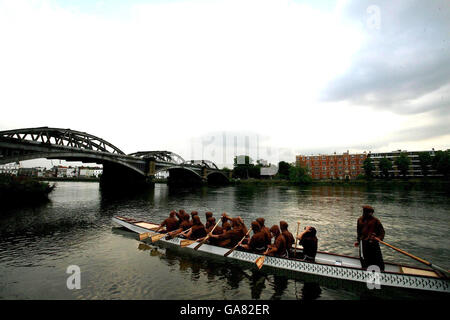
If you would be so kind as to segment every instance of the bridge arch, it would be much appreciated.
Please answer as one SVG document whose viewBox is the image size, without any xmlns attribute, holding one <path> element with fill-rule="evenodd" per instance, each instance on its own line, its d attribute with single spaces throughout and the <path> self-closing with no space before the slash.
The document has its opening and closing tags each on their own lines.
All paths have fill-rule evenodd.
<svg viewBox="0 0 450 320">
<path fill-rule="evenodd" d="M 168 183 L 170 185 L 197 185 L 202 183 L 203 181 L 202 177 L 199 173 L 192 169 L 187 167 L 181 166 L 171 166 L 169 167 L 164 167 L 157 170 L 156 173 L 163 172 L 165 171 L 169 172 Z"/>
<path fill-rule="evenodd" d="M 213 184 L 221 184 L 219 185 L 225 184 L 230 182 L 230 180 L 228 176 L 226 175 L 221 171 L 212 171 L 207 174 L 207 179 L 208 183 Z"/>
<path fill-rule="evenodd" d="M 92 154 L 81 153 L 71 152 L 37 152 L 26 154 L 18 155 L 12 158 L 0 159 L 0 164 L 30 160 L 43 158 L 50 159 L 54 159 L 70 161 L 78 161 L 86 163 L 97 163 L 101 164 L 110 163 L 114 163 L 118 165 L 121 165 L 143 176 L 145 175 L 145 168 L 141 165 L 134 166 L 129 163 L 120 160 L 113 157 L 103 157 L 98 155 Z"/>
<path fill-rule="evenodd" d="M 114 145 L 103 139 L 87 133 L 69 129 L 42 127 L 38 127 L 34 128 L 28 128 L 0 131 L 0 137 L 6 140 L 12 140 L 24 142 L 33 142 L 46 145 L 62 146 L 80 149 L 124 155 L 126 154 Z"/>
<path fill-rule="evenodd" d="M 181 156 L 173 152 L 167 151 L 141 151 L 129 154 L 129 156 L 139 157 L 143 159 L 152 159 L 155 161 L 170 163 L 174 164 L 181 165 L 186 162 Z"/>
<path fill-rule="evenodd" d="M 164 167 L 156 170 L 155 173 L 155 175 L 162 172 L 166 171 L 170 172 L 172 170 L 176 170 L 174 169 L 180 170 L 184 170 L 188 171 L 192 173 L 200 178 L 201 178 L 201 175 L 199 173 L 192 169 L 188 167 L 180 166 L 177 165 L 177 166 Z"/>
</svg>

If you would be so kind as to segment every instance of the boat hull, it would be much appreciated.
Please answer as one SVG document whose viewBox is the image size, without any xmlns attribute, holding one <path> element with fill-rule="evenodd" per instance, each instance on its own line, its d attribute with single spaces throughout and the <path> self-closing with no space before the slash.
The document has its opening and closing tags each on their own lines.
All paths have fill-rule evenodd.
<svg viewBox="0 0 450 320">
<path fill-rule="evenodd" d="M 313 263 L 295 259 L 282 258 L 270 256 L 266 256 L 263 268 L 269 267 L 289 272 L 313 275 L 317 276 L 351 281 L 361 283 L 365 283 L 370 287 L 391 287 L 424 290 L 429 291 L 450 293 L 450 280 L 439 278 L 435 271 L 387 263 L 386 262 L 385 271 L 375 274 L 370 271 L 363 270 L 358 258 L 339 255 L 330 253 L 318 252 L 316 256 L 316 262 Z M 153 223 L 128 221 L 121 217 L 112 217 L 113 222 L 134 232 L 141 233 L 152 232 L 149 228 L 158 226 Z M 262 255 L 244 251 L 235 250 L 226 258 L 254 264 L 255 260 Z M 229 249 L 208 244 L 203 244 L 197 251 L 203 253 L 219 256 L 223 256 Z M 159 241 L 170 246 L 180 247 L 181 238 L 167 239 L 163 238 Z M 193 250 L 198 243 L 194 243 L 182 249 L 189 250 Z M 405 269 L 409 272 L 414 274 L 405 273 Z"/>
</svg>

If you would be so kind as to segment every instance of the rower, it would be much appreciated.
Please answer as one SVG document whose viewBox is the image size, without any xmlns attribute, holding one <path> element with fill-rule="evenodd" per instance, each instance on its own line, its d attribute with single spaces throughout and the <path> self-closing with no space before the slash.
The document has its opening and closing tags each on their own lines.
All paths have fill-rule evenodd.
<svg viewBox="0 0 450 320">
<path fill-rule="evenodd" d="M 198 217 L 198 211 L 192 211 L 191 214 L 192 220 L 194 216 L 197 215 Z"/>
<path fill-rule="evenodd" d="M 221 219 L 222 223 L 222 227 L 224 227 L 224 224 L 227 223 L 227 222 L 232 220 L 232 218 L 227 215 L 225 211 L 224 213 L 223 211 Z"/>
<path fill-rule="evenodd" d="M 300 259 L 302 259 L 309 262 L 315 262 L 315 257 L 317 253 L 318 244 L 318 240 L 316 236 L 316 230 L 315 228 L 311 226 L 307 226 L 304 230 L 297 238 L 298 241 L 299 239 L 299 243 L 303 248 L 303 254 L 300 254 Z"/>
<path fill-rule="evenodd" d="M 294 253 L 293 251 L 292 253 L 292 246 L 295 242 L 295 241 L 294 237 L 291 232 L 288 231 L 288 223 L 285 221 L 280 221 L 280 226 L 281 232 L 285 238 L 286 240 L 286 244 L 289 257 L 296 255 Z"/>
<path fill-rule="evenodd" d="M 165 225 L 166 229 L 166 230 L 160 232 L 168 232 L 173 231 L 177 229 L 179 225 L 179 221 L 175 218 L 176 211 L 172 210 L 169 215 L 169 217 L 162 222 L 156 231 L 160 231 Z"/>
<path fill-rule="evenodd" d="M 229 248 L 233 247 L 238 244 L 240 240 L 244 237 L 246 233 L 244 233 L 242 225 L 238 218 L 233 218 L 231 219 L 232 223 L 231 225 L 231 229 L 226 231 L 219 235 L 211 235 L 211 238 L 214 238 L 219 240 L 219 241 L 218 245 L 224 247 L 224 246 Z"/>
<path fill-rule="evenodd" d="M 274 225 L 269 229 L 272 234 L 275 240 L 274 239 L 274 244 L 269 246 L 267 250 L 264 253 L 264 255 L 274 255 L 283 258 L 287 258 L 287 253 L 286 240 L 284 236 L 282 235 L 278 226 L 279 225 Z"/>
<path fill-rule="evenodd" d="M 227 220 L 224 224 L 223 222 L 222 228 L 223 232 L 225 232 L 232 229 L 231 225 Z"/>
<path fill-rule="evenodd" d="M 374 237 L 376 237 L 383 241 L 385 235 L 385 231 L 379 219 L 378 219 L 373 216 L 375 209 L 367 205 L 363 207 L 363 214 L 357 221 L 357 242 L 355 242 L 355 247 L 359 247 L 360 260 L 363 269 L 367 269 L 370 265 L 377 265 L 383 272 L 385 267 L 379 243 Z"/>
<path fill-rule="evenodd" d="M 196 240 L 204 237 L 208 234 L 205 228 L 198 215 L 193 215 L 193 224 L 191 229 L 186 235 L 187 238 L 192 240 Z"/>
<path fill-rule="evenodd" d="M 214 217 L 210 217 L 209 219 L 208 217 L 208 223 L 210 227 L 206 229 L 208 233 L 211 232 L 214 227 L 216 228 L 213 230 L 212 234 L 215 235 L 219 235 L 223 233 L 223 228 L 218 225 L 215 227 L 216 224 L 216 220 Z M 218 240 L 214 238 L 210 238 L 209 241 L 209 243 L 213 245 L 217 245 L 218 241 Z"/>
<path fill-rule="evenodd" d="M 261 217 L 259 218 L 257 218 L 256 221 L 260 224 L 261 228 L 261 230 L 265 232 L 267 235 L 268 242 L 267 245 L 269 245 L 271 244 L 271 240 L 272 236 L 270 230 L 265 225 L 265 219 Z"/>
<path fill-rule="evenodd" d="M 180 221 L 178 229 L 177 229 L 174 231 L 170 232 L 169 236 L 172 236 L 178 234 L 187 230 L 191 228 L 191 223 L 189 220 L 189 215 L 185 214 L 186 215 L 180 215 Z M 183 234 L 182 234 L 183 236 L 185 235 Z"/>
<path fill-rule="evenodd" d="M 262 231 L 260 226 L 258 222 L 254 221 L 251 224 L 251 228 L 253 232 L 253 236 L 249 240 L 248 244 L 242 244 L 241 247 L 254 253 L 261 254 L 267 250 L 267 234 L 263 231 Z"/>
<path fill-rule="evenodd" d="M 205 227 L 208 233 L 213 229 L 216 224 L 216 219 L 213 217 L 209 217 L 207 222 L 205 225 Z M 221 234 L 223 230 L 223 228 L 219 226 L 217 226 L 214 230 L 213 234 Z"/>
<path fill-rule="evenodd" d="M 237 227 L 241 228 L 243 230 L 244 234 L 245 235 L 246 235 L 248 230 L 246 226 L 245 227 L 245 223 L 241 216 L 239 216 L 235 219 L 237 219 Z M 229 216 L 224 212 L 222 215 L 222 227 L 224 227 L 225 223 L 228 221 L 232 221 L 233 219 L 233 218 Z M 249 237 L 247 236 L 244 242 L 247 242 Z"/>
<path fill-rule="evenodd" d="M 206 221 L 205 226 L 208 230 L 209 227 L 210 229 L 209 218 L 213 217 L 213 213 L 209 211 L 205 213 L 205 215 Z"/>
</svg>

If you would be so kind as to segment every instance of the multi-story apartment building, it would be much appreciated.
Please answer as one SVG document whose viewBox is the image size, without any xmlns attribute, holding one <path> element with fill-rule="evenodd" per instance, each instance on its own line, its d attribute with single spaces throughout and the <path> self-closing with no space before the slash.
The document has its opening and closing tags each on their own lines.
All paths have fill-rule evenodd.
<svg viewBox="0 0 450 320">
<path fill-rule="evenodd" d="M 399 157 L 401 153 L 406 153 L 411 162 L 407 176 L 423 176 L 420 164 L 419 157 L 419 153 L 424 152 L 428 152 L 432 158 L 435 154 L 434 148 L 430 151 L 406 151 L 398 150 L 390 152 L 380 153 L 373 153 L 369 152 L 368 156 L 372 159 L 375 166 L 375 169 L 373 173 L 375 177 L 381 176 L 381 172 L 379 166 L 379 160 L 385 157 L 391 161 L 393 165 L 392 170 L 389 171 L 390 175 L 395 176 L 399 176 L 400 172 L 395 164 L 395 160 Z M 440 174 L 437 174 L 435 170 L 432 169 L 431 164 L 428 169 L 429 171 L 428 176 L 440 176 Z"/>
<path fill-rule="evenodd" d="M 363 163 L 367 156 L 367 153 L 357 154 L 351 154 L 347 151 L 341 155 L 336 154 L 328 155 L 318 155 L 314 156 L 300 155 L 296 155 L 296 165 L 300 165 L 308 169 L 309 173 L 313 179 L 354 179 L 360 174 L 364 174 Z"/>
<path fill-rule="evenodd" d="M 19 171 L 20 167 L 21 166 L 17 163 L 8 163 L 10 164 L 0 165 L 0 174 L 17 175 Z"/>
</svg>

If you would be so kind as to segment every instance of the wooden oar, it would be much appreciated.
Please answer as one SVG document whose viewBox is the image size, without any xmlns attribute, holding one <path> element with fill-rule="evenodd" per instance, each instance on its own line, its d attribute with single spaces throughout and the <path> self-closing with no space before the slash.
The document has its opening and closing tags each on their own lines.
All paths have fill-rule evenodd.
<svg viewBox="0 0 450 320">
<path fill-rule="evenodd" d="M 162 234 L 157 234 L 153 236 L 151 236 L 151 241 L 152 243 L 158 241 L 164 237 L 168 235 L 165 233 L 160 233 Z"/>
<path fill-rule="evenodd" d="M 194 249 L 194 250 L 198 250 L 198 248 L 206 242 L 210 237 L 212 233 L 218 225 L 219 224 L 221 220 L 219 218 L 219 220 L 213 228 L 208 234 Z"/>
<path fill-rule="evenodd" d="M 294 257 L 296 257 L 297 253 L 297 249 L 298 239 L 299 231 L 300 221 L 297 221 L 297 228 L 295 242 L 295 246 Z"/>
<path fill-rule="evenodd" d="M 186 232 L 182 230 L 176 231 L 178 230 L 174 231 L 174 233 L 169 232 L 168 234 L 167 232 L 167 239 L 171 239 L 180 234 L 181 233 Z"/>
<path fill-rule="evenodd" d="M 448 278 L 450 275 L 449 271 L 443 268 L 433 264 L 432 263 L 420 258 L 413 255 L 403 250 L 397 248 L 383 241 L 377 237 L 374 237 L 374 239 L 383 244 L 397 251 L 426 265 L 441 273 L 446 277 Z"/>
<path fill-rule="evenodd" d="M 141 241 L 146 239 L 146 238 L 154 236 L 154 235 L 159 234 L 157 231 L 160 231 L 158 230 L 162 228 L 160 227 L 158 227 L 154 228 L 148 229 L 156 232 L 151 232 L 140 233 L 139 236 L 139 240 L 141 240 Z"/>
<path fill-rule="evenodd" d="M 252 229 L 249 229 L 246 234 L 239 242 L 239 243 L 223 255 L 225 256 L 223 257 L 226 257 L 233 252 L 236 248 L 242 244 L 243 240 L 247 237 L 251 230 Z"/>
<path fill-rule="evenodd" d="M 264 263 L 265 257 L 266 257 L 264 252 L 263 256 L 260 257 L 255 260 L 255 264 L 257 265 L 258 269 L 261 269 Z"/>
<path fill-rule="evenodd" d="M 153 232 L 147 232 L 145 233 L 140 233 L 139 236 L 139 240 L 141 241 L 147 239 L 149 237 L 151 237 L 159 233 Z"/>
<path fill-rule="evenodd" d="M 191 245 L 192 243 L 196 243 L 198 241 L 194 240 L 185 239 L 181 240 L 180 245 L 181 247 L 185 247 Z"/>
<path fill-rule="evenodd" d="M 168 233 L 161 233 L 163 234 L 158 234 L 151 237 L 151 239 L 152 243 L 158 241 L 168 235 Z M 190 228 L 186 230 L 186 231 L 178 233 L 176 236 L 182 235 L 183 234 L 189 231 L 190 230 L 192 229 Z"/>
</svg>

